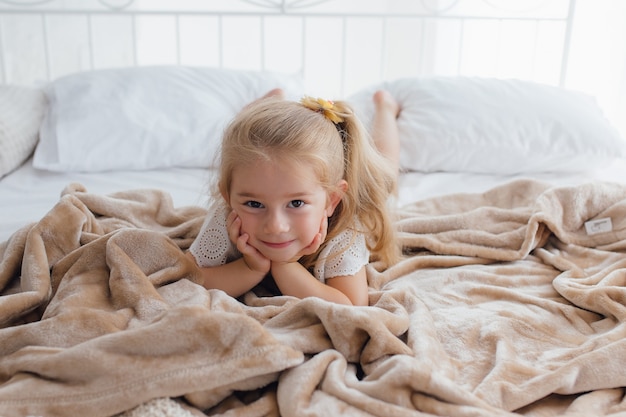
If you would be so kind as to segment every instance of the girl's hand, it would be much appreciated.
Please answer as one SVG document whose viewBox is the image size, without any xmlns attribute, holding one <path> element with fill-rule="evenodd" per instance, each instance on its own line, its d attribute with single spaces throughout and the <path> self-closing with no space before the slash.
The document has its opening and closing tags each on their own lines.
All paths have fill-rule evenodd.
<svg viewBox="0 0 626 417">
<path fill-rule="evenodd" d="M 249 237 L 248 233 L 242 233 L 241 229 L 242 221 L 236 212 L 232 211 L 227 218 L 227 228 L 230 240 L 235 244 L 238 250 L 242 253 L 244 261 L 250 270 L 265 274 L 269 273 L 271 265 L 270 260 L 266 258 L 254 247 L 248 243 Z"/>
</svg>

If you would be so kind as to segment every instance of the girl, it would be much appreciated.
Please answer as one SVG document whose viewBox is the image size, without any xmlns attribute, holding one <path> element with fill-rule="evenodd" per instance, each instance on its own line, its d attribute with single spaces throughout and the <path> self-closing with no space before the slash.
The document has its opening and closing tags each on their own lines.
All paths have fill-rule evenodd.
<svg viewBox="0 0 626 417">
<path fill-rule="evenodd" d="M 221 146 L 217 196 L 197 238 L 191 246 L 189 255 L 199 267 L 205 288 L 222 290 L 234 297 L 245 294 L 270 273 L 282 294 L 301 298 L 313 296 L 333 302 L 356 305 L 368 305 L 368 289 L 365 267 L 371 258 L 387 266 L 399 259 L 399 252 L 388 210 L 388 198 L 395 188 L 398 154 L 396 122 L 399 106 L 386 91 L 375 93 L 374 141 L 389 157 L 384 157 L 372 145 L 365 129 L 345 102 L 333 102 L 307 97 L 298 102 L 283 100 L 281 90 L 274 90 L 241 111 L 226 129 Z"/>
</svg>

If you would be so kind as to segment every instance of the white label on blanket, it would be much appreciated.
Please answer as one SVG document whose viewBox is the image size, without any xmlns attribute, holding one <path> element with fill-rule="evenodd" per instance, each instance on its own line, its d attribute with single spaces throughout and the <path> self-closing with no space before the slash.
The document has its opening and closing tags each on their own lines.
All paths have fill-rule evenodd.
<svg viewBox="0 0 626 417">
<path fill-rule="evenodd" d="M 592 235 L 600 233 L 608 232 L 612 231 L 612 225 L 611 218 L 604 218 L 592 220 L 585 222 L 585 228 L 588 235 Z"/>
</svg>

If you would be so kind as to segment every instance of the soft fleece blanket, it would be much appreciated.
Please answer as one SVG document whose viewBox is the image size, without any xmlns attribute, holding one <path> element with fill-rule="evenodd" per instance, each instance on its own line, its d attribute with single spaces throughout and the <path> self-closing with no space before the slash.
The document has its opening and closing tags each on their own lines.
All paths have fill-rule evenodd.
<svg viewBox="0 0 626 417">
<path fill-rule="evenodd" d="M 174 207 L 168 195 L 157 190 L 129 191 L 108 196 L 91 194 L 78 185 L 68 186 L 57 205 L 38 222 L 16 232 L 0 249 L 0 416 L 199 416 L 203 415 L 248 416 L 602 416 L 626 415 L 626 288 L 626 186 L 600 183 L 558 189 L 535 181 L 516 181 L 479 195 L 460 194 L 418 202 L 399 211 L 397 225 L 407 258 L 385 271 L 369 266 L 370 307 L 344 307 L 313 298 L 305 299 L 271 295 L 271 286 L 261 286 L 238 300 L 198 285 L 195 270 L 184 255 L 203 221 L 204 208 Z"/>
</svg>

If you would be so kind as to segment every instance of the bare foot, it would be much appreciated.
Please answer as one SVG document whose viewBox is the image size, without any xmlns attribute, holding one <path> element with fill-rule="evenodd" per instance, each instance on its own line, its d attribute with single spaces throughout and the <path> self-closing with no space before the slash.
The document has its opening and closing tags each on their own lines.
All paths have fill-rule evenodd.
<svg viewBox="0 0 626 417">
<path fill-rule="evenodd" d="M 262 100 L 269 98 L 280 99 L 284 99 L 284 91 L 280 88 L 276 88 L 269 91 L 262 96 L 249 103 L 242 108 L 245 109 L 254 103 L 256 103 Z"/>
<path fill-rule="evenodd" d="M 261 97 L 261 99 L 271 97 L 282 99 L 284 98 L 284 91 L 280 88 L 276 88 L 269 91 Z"/>
<path fill-rule="evenodd" d="M 379 90 L 374 93 L 373 98 L 374 103 L 376 108 L 376 112 L 381 112 L 385 113 L 388 112 L 394 116 L 396 119 L 399 115 L 401 108 L 399 104 L 391 94 L 386 90 Z"/>
<path fill-rule="evenodd" d="M 401 106 L 389 92 L 385 90 L 379 90 L 374 93 L 373 99 L 375 106 L 375 111 L 372 128 L 372 137 L 376 147 L 391 163 L 397 175 L 399 172 L 400 146 L 399 132 L 397 122 L 397 118 L 401 110 Z"/>
</svg>

